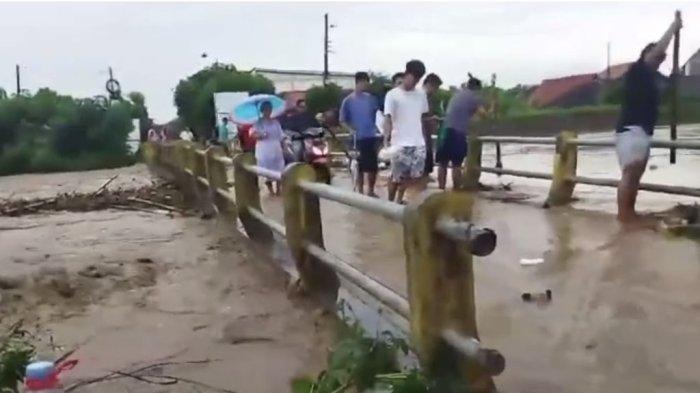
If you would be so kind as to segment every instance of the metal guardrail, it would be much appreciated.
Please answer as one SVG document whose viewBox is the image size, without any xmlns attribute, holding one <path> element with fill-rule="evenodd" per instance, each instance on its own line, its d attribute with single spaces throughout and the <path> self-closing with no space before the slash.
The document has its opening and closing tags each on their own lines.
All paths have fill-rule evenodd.
<svg viewBox="0 0 700 393">
<path fill-rule="evenodd" d="M 380 215 L 393 221 L 400 222 L 403 218 L 405 206 L 360 194 L 349 192 L 323 183 L 304 181 L 298 184 L 305 191 L 311 193 L 319 197 Z"/>
<path fill-rule="evenodd" d="M 495 387 L 491 378 L 504 370 L 504 358 L 498 351 L 481 348 L 476 329 L 475 305 L 471 255 L 488 255 L 496 246 L 496 235 L 492 230 L 478 228 L 469 222 L 471 201 L 470 194 L 449 192 L 426 194 L 420 202 L 408 207 L 350 192 L 317 181 L 313 168 L 304 164 L 296 164 L 286 167 L 284 174 L 256 166 L 252 154 L 240 154 L 232 159 L 221 156 L 222 150 L 210 148 L 203 152 L 195 149 L 191 143 L 183 143 L 173 146 L 148 145 L 146 159 L 153 164 L 161 164 L 197 182 L 183 180 L 182 186 L 206 186 L 210 192 L 194 194 L 212 196 L 220 211 L 235 211 L 249 237 L 255 241 L 268 243 L 275 233 L 285 238 L 294 258 L 304 287 L 312 293 L 324 294 L 337 293 L 339 282 L 336 274 L 361 288 L 398 315 L 411 321 L 411 341 L 424 367 L 430 372 L 445 372 L 445 366 L 464 376 L 477 377 Z M 382 216 L 403 226 L 409 287 L 409 300 L 392 290 L 326 250 L 323 245 L 319 197 Z M 260 202 L 258 176 L 282 182 L 284 208 L 284 225 L 263 214 Z M 440 342 L 450 345 L 456 353 L 474 361 L 445 365 L 439 357 L 445 355 Z M 232 164 L 235 177 L 233 195 L 227 176 L 228 168 Z M 458 252 L 455 248 L 465 248 L 471 252 Z"/>
<path fill-rule="evenodd" d="M 509 137 L 487 136 L 470 138 L 470 156 L 467 160 L 467 182 L 461 186 L 467 189 L 476 189 L 481 172 L 547 180 L 552 180 L 546 205 L 558 205 L 565 204 L 572 200 L 573 191 L 576 184 L 583 184 L 607 187 L 618 187 L 620 181 L 615 179 L 580 176 L 576 174 L 578 147 L 615 147 L 615 141 L 610 139 L 604 140 L 588 140 L 578 139 L 575 133 L 569 132 L 563 132 L 557 138 L 541 137 Z M 553 173 L 537 172 L 503 168 L 500 147 L 501 143 L 551 145 L 556 146 Z M 700 189 L 688 187 L 646 183 L 641 183 L 640 190 L 646 191 L 698 197 L 700 193 Z M 651 147 L 658 148 L 700 150 L 700 142 L 679 140 L 673 141 L 652 140 Z M 497 148 L 496 167 L 485 167 L 481 165 L 481 151 L 483 143 L 495 143 Z"/>
</svg>

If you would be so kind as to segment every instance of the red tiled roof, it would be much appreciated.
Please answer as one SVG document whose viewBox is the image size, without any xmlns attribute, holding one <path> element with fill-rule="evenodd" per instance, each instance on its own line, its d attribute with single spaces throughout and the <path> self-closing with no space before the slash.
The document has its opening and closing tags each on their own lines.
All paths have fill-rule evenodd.
<svg viewBox="0 0 700 393">
<path fill-rule="evenodd" d="M 564 97 L 575 90 L 589 85 L 596 82 L 597 74 L 582 74 L 580 75 L 574 75 L 561 78 L 543 80 L 543 81 L 534 91 L 530 98 L 530 104 L 538 107 L 556 105 L 557 100 Z"/>
<path fill-rule="evenodd" d="M 635 62 L 630 62 L 626 63 L 623 63 L 610 66 L 610 80 L 616 80 L 622 78 L 629 68 Z M 605 69 L 599 73 L 598 77 L 602 79 L 607 79 L 608 71 L 609 70 Z"/>
</svg>

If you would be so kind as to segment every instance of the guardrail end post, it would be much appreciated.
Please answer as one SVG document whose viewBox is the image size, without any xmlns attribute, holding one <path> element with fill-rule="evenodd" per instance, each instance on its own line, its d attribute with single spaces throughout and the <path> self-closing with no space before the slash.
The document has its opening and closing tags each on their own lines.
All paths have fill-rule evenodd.
<svg viewBox="0 0 700 393">
<path fill-rule="evenodd" d="M 282 190 L 284 201 L 284 218 L 287 241 L 297 267 L 303 287 L 310 295 L 317 297 L 325 307 L 334 307 L 340 284 L 337 276 L 333 269 L 320 262 L 306 251 L 305 245 L 310 243 L 323 247 L 323 236 L 319 197 L 305 192 L 298 186 L 301 181 L 318 182 L 316 172 L 311 165 L 299 163 L 288 165 L 282 174 Z"/>
<path fill-rule="evenodd" d="M 160 144 L 155 143 L 151 141 L 147 141 L 140 144 L 140 149 L 141 157 L 145 164 L 149 166 L 156 166 L 160 164 Z"/>
<path fill-rule="evenodd" d="M 468 138 L 468 142 L 466 170 L 462 176 L 458 189 L 463 190 L 474 191 L 478 190 L 481 171 L 480 171 L 482 155 L 482 143 L 477 136 L 470 136 Z"/>
<path fill-rule="evenodd" d="M 263 224 L 259 222 L 249 213 L 248 209 L 253 208 L 262 211 L 261 206 L 259 185 L 257 175 L 249 172 L 244 169 L 244 165 L 256 165 L 256 160 L 253 153 L 242 153 L 233 157 L 234 175 L 234 187 L 238 216 L 243 226 L 246 233 L 252 240 L 263 243 L 268 243 L 273 241 L 273 235 L 270 229 Z"/>
<path fill-rule="evenodd" d="M 472 392 L 495 392 L 495 384 L 485 369 L 473 360 L 465 359 L 442 339 L 443 330 L 452 329 L 466 336 L 478 339 L 476 323 L 472 255 L 467 244 L 456 242 L 438 233 L 436 226 L 440 219 L 449 218 L 459 221 L 470 221 L 473 198 L 468 192 L 447 192 L 437 193 L 425 192 L 413 203 L 407 206 L 404 218 L 404 241 L 407 265 L 407 274 L 410 309 L 411 338 L 424 368 L 431 376 L 438 378 L 457 378 L 466 383 Z"/>
<path fill-rule="evenodd" d="M 572 198 L 575 182 L 570 179 L 576 176 L 577 160 L 577 146 L 566 142 L 576 138 L 576 133 L 572 131 L 563 131 L 557 136 L 553 170 L 553 179 L 551 184 L 549 194 L 545 206 L 553 206 L 564 205 L 570 202 Z"/>
</svg>

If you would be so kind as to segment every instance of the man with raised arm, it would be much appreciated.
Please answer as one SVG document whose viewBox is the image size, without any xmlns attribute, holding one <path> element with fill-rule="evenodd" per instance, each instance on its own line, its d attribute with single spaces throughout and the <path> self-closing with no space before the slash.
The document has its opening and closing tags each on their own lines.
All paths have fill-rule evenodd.
<svg viewBox="0 0 700 393">
<path fill-rule="evenodd" d="M 638 220 L 638 216 L 635 210 L 635 204 L 641 178 L 645 171 L 650 151 L 651 140 L 658 117 L 660 101 L 660 92 L 656 82 L 659 67 L 666 58 L 666 50 L 674 34 L 682 28 L 681 13 L 677 11 L 674 20 L 664 34 L 657 42 L 648 44 L 642 51 L 639 58 L 629 69 L 624 78 L 623 98 L 616 130 L 616 149 L 619 163 L 622 170 L 622 177 L 618 187 L 617 197 L 618 209 L 618 220 L 627 223 Z"/>
</svg>

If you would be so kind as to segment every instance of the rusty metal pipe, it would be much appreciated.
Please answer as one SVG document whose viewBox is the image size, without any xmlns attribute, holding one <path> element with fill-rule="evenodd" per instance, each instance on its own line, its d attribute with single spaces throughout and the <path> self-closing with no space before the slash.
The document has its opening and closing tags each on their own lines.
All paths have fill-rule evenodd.
<svg viewBox="0 0 700 393">
<path fill-rule="evenodd" d="M 442 332 L 442 337 L 446 343 L 466 357 L 475 361 L 485 368 L 491 376 L 500 375 L 505 369 L 505 358 L 499 351 L 494 349 L 482 348 L 480 343 L 477 339 L 470 337 L 466 337 L 451 329 L 447 329 Z"/>
<path fill-rule="evenodd" d="M 485 256 L 492 253 L 496 246 L 497 240 L 497 236 L 495 232 L 488 228 L 480 228 L 469 222 L 459 221 L 452 218 L 441 218 L 436 224 L 436 230 L 443 235 L 452 240 L 458 242 L 464 242 L 468 243 L 472 254 L 478 256 Z"/>
</svg>

